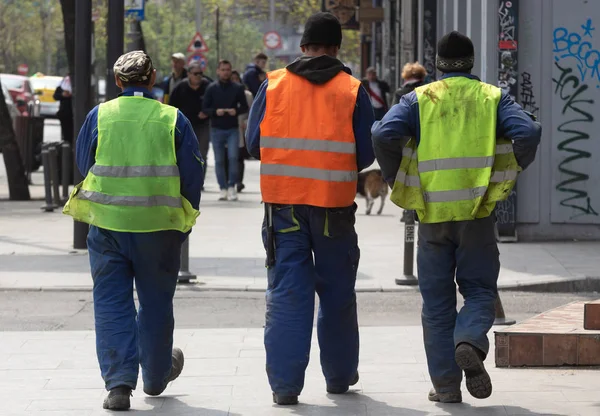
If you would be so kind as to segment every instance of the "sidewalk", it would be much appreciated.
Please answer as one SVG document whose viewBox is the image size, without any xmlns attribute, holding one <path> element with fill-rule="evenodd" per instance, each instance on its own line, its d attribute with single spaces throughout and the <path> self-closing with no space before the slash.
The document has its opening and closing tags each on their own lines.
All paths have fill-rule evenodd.
<svg viewBox="0 0 600 416">
<path fill-rule="evenodd" d="M 597 371 L 564 369 L 540 370 L 494 369 L 493 352 L 487 362 L 494 385 L 493 395 L 487 400 L 474 400 L 462 385 L 464 404 L 442 405 L 429 402 L 426 397 L 430 386 L 422 343 L 421 327 L 370 327 L 361 329 L 360 382 L 347 394 L 340 396 L 327 395 L 319 364 L 318 347 L 314 339 L 304 392 L 297 407 L 276 407 L 271 402 L 271 393 L 266 376 L 262 329 L 232 329 L 176 330 L 175 344 L 183 348 L 186 358 L 182 376 L 170 385 L 161 397 L 151 398 L 143 394 L 141 379 L 132 399 L 132 414 L 179 416 L 183 415 L 216 416 L 236 415 L 263 416 L 273 415 L 398 416 L 453 415 L 457 416 L 520 415 L 597 415 L 600 410 L 596 386 L 599 375 Z M 84 416 L 114 414 L 102 410 L 102 400 L 105 394 L 95 355 L 94 332 L 58 332 L 0 332 L 0 412 L 3 416 L 38 415 Z"/>
<path fill-rule="evenodd" d="M 260 201 L 259 182 L 259 162 L 251 161 L 246 164 L 246 188 L 237 202 L 217 202 L 218 194 L 213 167 L 209 168 L 206 189 L 202 196 L 201 214 L 190 239 L 190 270 L 199 277 L 192 285 L 180 285 L 180 290 L 226 290 L 263 291 L 266 287 L 265 255 L 260 234 L 263 211 Z M 61 214 L 60 210 L 46 214 L 39 209 L 45 202 L 37 200 L 26 202 L 0 201 L 0 289 L 89 290 L 92 285 L 86 251 L 72 251 L 73 225 L 71 218 Z M 547 284 L 600 278 L 600 242 L 570 242 L 566 243 L 509 243 L 500 245 L 502 267 L 499 282 L 500 287 L 506 289 L 523 289 L 537 287 L 541 290 L 551 290 Z M 361 257 L 357 282 L 357 291 L 389 291 L 416 290 L 414 286 L 397 286 L 394 279 L 402 276 L 404 227 L 399 221 L 401 210 L 387 199 L 382 215 L 366 216 L 364 199 L 356 199 L 359 206 L 356 223 L 361 251 Z M 36 173 L 33 178 L 32 195 L 41 199 L 43 193 L 41 173 Z M 5 180 L 0 165 L 0 184 Z M 374 211 L 379 208 L 376 201 Z"/>
</svg>

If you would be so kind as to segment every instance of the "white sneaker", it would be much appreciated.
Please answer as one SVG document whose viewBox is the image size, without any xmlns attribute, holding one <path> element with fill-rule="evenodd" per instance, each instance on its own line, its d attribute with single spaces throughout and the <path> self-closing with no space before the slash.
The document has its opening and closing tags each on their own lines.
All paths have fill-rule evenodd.
<svg viewBox="0 0 600 416">
<path fill-rule="evenodd" d="M 237 191 L 235 187 L 229 187 L 228 192 L 228 198 L 230 201 L 234 201 L 238 200 Z"/>
<path fill-rule="evenodd" d="M 219 201 L 226 201 L 228 197 L 228 193 L 226 189 L 221 189 L 220 192 Z"/>
</svg>

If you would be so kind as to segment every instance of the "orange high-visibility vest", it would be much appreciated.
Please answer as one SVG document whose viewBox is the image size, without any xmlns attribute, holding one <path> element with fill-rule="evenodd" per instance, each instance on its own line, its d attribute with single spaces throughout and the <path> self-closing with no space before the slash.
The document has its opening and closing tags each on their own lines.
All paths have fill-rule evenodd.
<svg viewBox="0 0 600 416">
<path fill-rule="evenodd" d="M 285 69 L 269 72 L 265 113 L 260 126 L 261 182 L 262 200 L 267 203 L 288 204 L 300 204 L 330 208 L 351 206 L 357 191 L 357 175 L 356 146 L 353 128 L 353 117 L 360 81 L 342 71 L 324 85 L 317 85 Z"/>
</svg>

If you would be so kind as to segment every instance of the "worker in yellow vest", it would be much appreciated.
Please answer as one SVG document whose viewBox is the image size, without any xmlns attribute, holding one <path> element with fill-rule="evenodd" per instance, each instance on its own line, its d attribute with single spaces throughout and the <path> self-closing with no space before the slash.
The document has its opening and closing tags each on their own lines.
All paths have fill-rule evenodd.
<svg viewBox="0 0 600 416">
<path fill-rule="evenodd" d="M 145 393 L 153 396 L 161 394 L 169 382 L 177 378 L 183 369 L 184 359 L 182 350 L 172 347 L 174 326 L 173 299 L 178 277 L 181 246 L 199 215 L 200 192 L 203 182 L 204 163 L 199 152 L 199 144 L 190 123 L 176 108 L 156 102 L 151 93 L 157 75 L 150 58 L 143 50 L 123 54 L 114 65 L 115 81 L 122 91 L 118 98 L 99 105 L 89 113 L 77 139 L 76 156 L 78 167 L 85 179 L 75 187 L 64 209 L 64 213 L 91 225 L 87 240 L 92 274 L 97 354 L 102 376 L 109 393 L 102 407 L 112 410 L 127 410 L 130 406 L 130 396 L 137 384 L 139 369 L 141 365 Z M 134 281 L 139 300 L 139 308 L 136 314 L 133 292 Z"/>
<path fill-rule="evenodd" d="M 419 220 L 417 265 L 419 285 L 423 300 L 422 320 L 427 361 L 433 387 L 429 394 L 429 400 L 449 403 L 462 402 L 461 383 L 464 371 L 467 389 L 472 396 L 481 399 L 491 396 L 493 386 L 483 363 L 490 349 L 487 334 L 494 322 L 499 268 L 499 253 L 496 242 L 494 209 L 497 201 L 507 199 L 520 172 L 534 160 L 542 128 L 508 95 L 495 86 L 484 83 L 471 73 L 474 63 L 474 46 L 469 38 L 455 31 L 444 36 L 438 43 L 436 66 L 443 74 L 440 80 L 417 88 L 403 97 L 372 129 L 375 154 L 387 181 L 393 188 L 391 199 L 402 208 L 416 211 Z M 457 314 L 456 283 L 466 303 Z"/>
<path fill-rule="evenodd" d="M 250 113 L 246 137 L 248 152 L 261 161 L 260 182 L 262 199 L 266 208 L 263 237 L 267 255 L 268 278 L 266 323 L 265 328 L 266 368 L 275 403 L 282 405 L 295 405 L 303 388 L 305 372 L 309 359 L 314 312 L 315 291 L 320 299 L 317 326 L 322 369 L 329 394 L 343 394 L 358 381 L 359 339 L 355 285 L 360 254 L 355 227 L 357 173 L 374 162 L 370 131 L 374 118 L 373 110 L 366 90 L 337 57 L 342 40 L 342 26 L 334 14 L 318 12 L 307 20 L 300 45 L 304 55 L 286 67 L 269 73 L 257 93 Z"/>
</svg>

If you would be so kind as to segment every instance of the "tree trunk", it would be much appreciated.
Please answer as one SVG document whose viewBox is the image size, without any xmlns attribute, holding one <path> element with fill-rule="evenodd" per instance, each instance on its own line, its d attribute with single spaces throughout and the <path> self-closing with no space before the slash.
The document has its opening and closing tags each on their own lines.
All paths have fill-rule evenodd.
<svg viewBox="0 0 600 416">
<path fill-rule="evenodd" d="M 7 175 L 9 191 L 9 199 L 21 201 L 26 200 L 30 200 L 28 181 L 13 127 L 12 122 L 2 89 L 0 87 L 0 148 L 2 151 Z"/>
<path fill-rule="evenodd" d="M 74 66 L 75 43 L 75 0 L 60 0 L 62 11 L 64 28 L 65 46 L 67 54 L 70 76 L 71 80 L 74 80 L 75 64 Z"/>
</svg>

